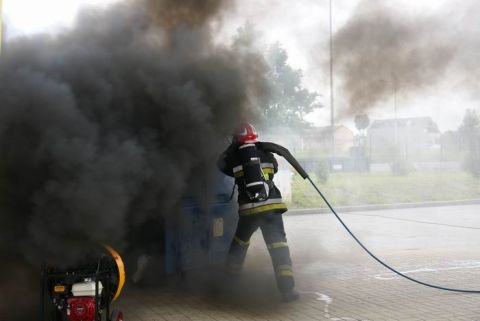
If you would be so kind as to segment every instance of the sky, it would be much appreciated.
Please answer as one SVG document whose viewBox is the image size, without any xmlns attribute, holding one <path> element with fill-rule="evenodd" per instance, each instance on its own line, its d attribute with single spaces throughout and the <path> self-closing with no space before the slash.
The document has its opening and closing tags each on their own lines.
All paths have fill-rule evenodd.
<svg viewBox="0 0 480 321">
<path fill-rule="evenodd" d="M 219 36 L 229 40 L 238 28 L 247 22 L 253 23 L 262 34 L 262 41 L 269 43 L 279 42 L 288 50 L 290 64 L 295 68 L 303 69 L 305 87 L 317 92 L 322 96 L 318 99 L 325 107 L 307 116 L 309 121 L 320 126 L 329 124 L 330 110 L 329 70 L 325 63 L 329 56 L 329 0 L 244 0 L 235 2 L 234 8 L 225 15 Z M 4 0 L 4 19 L 8 38 L 42 32 L 60 32 L 70 25 L 79 9 L 85 5 L 104 6 L 120 0 Z M 478 100 L 454 82 L 442 81 L 435 86 L 410 94 L 397 93 L 397 117 L 431 116 L 438 124 L 442 131 L 455 129 L 460 125 L 466 108 L 480 109 Z M 440 12 L 448 5 L 452 5 L 456 0 L 383 0 L 390 10 L 407 16 L 424 15 L 428 13 Z M 340 30 L 351 19 L 361 0 L 332 0 L 333 32 Z M 354 129 L 352 117 L 340 118 L 341 110 L 347 108 L 348 102 L 340 85 L 341 81 L 336 73 L 334 64 L 334 96 L 337 121 Z M 368 112 L 371 119 L 394 118 L 394 102 L 392 89 L 392 97 L 383 100 L 371 106 Z"/>
<path fill-rule="evenodd" d="M 7 36 L 15 36 L 23 34 L 29 34 L 41 32 L 53 32 L 70 25 L 79 9 L 83 6 L 87 5 L 104 6 L 110 4 L 118 0 L 44 0 L 40 1 L 36 0 L 3 0 L 4 19 L 7 29 Z"/>
</svg>

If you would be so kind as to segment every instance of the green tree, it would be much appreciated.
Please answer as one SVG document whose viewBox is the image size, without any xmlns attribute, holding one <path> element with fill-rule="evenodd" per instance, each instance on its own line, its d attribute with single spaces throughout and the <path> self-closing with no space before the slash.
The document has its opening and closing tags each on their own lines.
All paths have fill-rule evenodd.
<svg viewBox="0 0 480 321">
<path fill-rule="evenodd" d="M 463 122 L 459 130 L 467 148 L 467 154 L 464 163 L 464 168 L 469 172 L 476 177 L 480 177 L 480 117 L 475 111 L 471 109 L 467 109 L 464 117 Z"/>
<path fill-rule="evenodd" d="M 475 110 L 471 109 L 467 109 L 464 116 L 463 120 L 462 127 L 465 130 L 469 130 L 469 131 L 477 129 L 480 124 L 480 119 L 478 115 Z"/>
<path fill-rule="evenodd" d="M 358 131 L 361 132 L 362 132 L 367 129 L 370 124 L 370 119 L 368 115 L 366 114 L 359 114 L 361 115 L 356 115 L 354 119 L 355 125 Z"/>
<path fill-rule="evenodd" d="M 357 129 L 359 133 L 355 137 L 355 146 L 351 148 L 350 153 L 355 157 L 360 160 L 364 160 L 368 157 L 366 155 L 367 153 L 366 149 L 367 145 L 367 139 L 366 130 L 370 124 L 370 117 L 366 114 L 359 114 L 354 117 L 354 122 Z"/>
<path fill-rule="evenodd" d="M 322 107 L 317 101 L 319 95 L 315 92 L 310 91 L 303 86 L 302 79 L 303 77 L 302 70 L 292 68 L 288 63 L 288 55 L 285 49 L 279 43 L 275 43 L 268 48 L 266 58 L 270 68 L 268 76 L 271 88 L 271 99 L 264 108 L 264 118 L 267 123 L 274 122 L 287 125 L 295 128 L 302 126 L 308 125 L 304 118 L 305 115 L 311 112 L 316 108 Z"/>
<path fill-rule="evenodd" d="M 308 124 L 303 117 L 315 109 L 322 107 L 318 102 L 319 94 L 305 88 L 303 84 L 303 74 L 301 69 L 295 69 L 288 64 L 288 52 L 282 47 L 280 43 L 276 43 L 269 46 L 260 43 L 261 35 L 255 28 L 253 24 L 248 23 L 237 30 L 237 34 L 234 38 L 233 47 L 239 50 L 259 50 L 263 53 L 265 61 L 268 67 L 267 79 L 270 93 L 269 98 L 260 107 L 262 114 L 262 121 L 264 125 L 268 127 L 277 125 L 288 126 L 295 129 L 307 127 Z"/>
</svg>

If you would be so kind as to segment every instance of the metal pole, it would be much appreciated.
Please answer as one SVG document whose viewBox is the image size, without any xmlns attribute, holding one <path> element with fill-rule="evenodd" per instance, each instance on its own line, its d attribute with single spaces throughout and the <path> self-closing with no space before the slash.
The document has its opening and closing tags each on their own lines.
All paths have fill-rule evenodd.
<svg viewBox="0 0 480 321">
<path fill-rule="evenodd" d="M 395 146 L 399 146 L 398 145 L 398 133 L 397 114 L 397 87 L 395 78 L 393 78 L 394 101 L 394 136 Z M 399 147 L 395 147 L 397 148 Z"/>
<path fill-rule="evenodd" d="M 4 33 L 3 26 L 3 0 L 0 0 L 0 54 L 2 53 L 4 36 L 3 33 Z"/>
<path fill-rule="evenodd" d="M 331 118 L 330 124 L 331 126 L 331 153 L 333 162 L 335 158 L 335 121 L 334 116 L 335 118 L 334 107 L 334 92 L 333 88 L 334 84 L 333 75 L 333 42 L 332 19 L 332 0 L 329 0 L 329 32 L 330 36 L 329 40 L 330 52 L 330 96 Z"/>
</svg>

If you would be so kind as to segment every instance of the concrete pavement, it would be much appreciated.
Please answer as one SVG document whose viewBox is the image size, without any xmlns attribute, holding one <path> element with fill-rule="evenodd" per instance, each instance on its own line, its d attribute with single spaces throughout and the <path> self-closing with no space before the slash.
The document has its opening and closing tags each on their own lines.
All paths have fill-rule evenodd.
<svg viewBox="0 0 480 321">
<path fill-rule="evenodd" d="M 346 320 L 378 321 L 395 320 L 480 320 L 480 295 L 445 292 L 420 286 L 403 279 L 385 269 L 368 256 L 350 237 L 332 215 L 285 216 L 286 228 L 295 268 L 298 288 L 303 297 L 296 303 L 281 304 L 276 290 L 269 255 L 259 232 L 254 235 L 242 278 L 234 282 L 224 280 L 218 272 L 200 276 L 194 274 L 171 280 L 168 286 L 137 289 L 128 287 L 119 305 L 126 312 L 126 321 L 183 320 Z M 449 287 L 480 289 L 480 205 L 388 210 L 342 214 L 345 221 L 358 236 L 374 253 L 399 270 L 423 281 Z"/>
</svg>

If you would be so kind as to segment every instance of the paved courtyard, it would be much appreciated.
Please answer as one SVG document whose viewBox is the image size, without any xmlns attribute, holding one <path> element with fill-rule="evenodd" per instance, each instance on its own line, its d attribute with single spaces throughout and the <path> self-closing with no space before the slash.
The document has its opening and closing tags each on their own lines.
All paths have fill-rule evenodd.
<svg viewBox="0 0 480 321">
<path fill-rule="evenodd" d="M 127 321 L 188 320 L 197 321 L 282 320 L 382 321 L 393 320 L 480 320 L 480 294 L 462 294 L 431 289 L 410 282 L 394 275 L 367 256 L 343 229 L 332 215 L 313 215 L 285 216 L 285 223 L 295 269 L 298 289 L 303 295 L 299 301 L 287 304 L 281 303 L 275 287 L 269 255 L 258 231 L 253 238 L 243 277 L 237 280 L 225 280 L 220 273 L 213 271 L 207 275 L 190 275 L 170 280 L 168 285 L 146 288 L 127 288 L 119 305 L 125 312 Z M 470 289 L 480 289 L 480 205 L 359 212 L 342 215 L 346 222 L 365 244 L 382 259 L 412 277 L 443 286 Z"/>
</svg>

